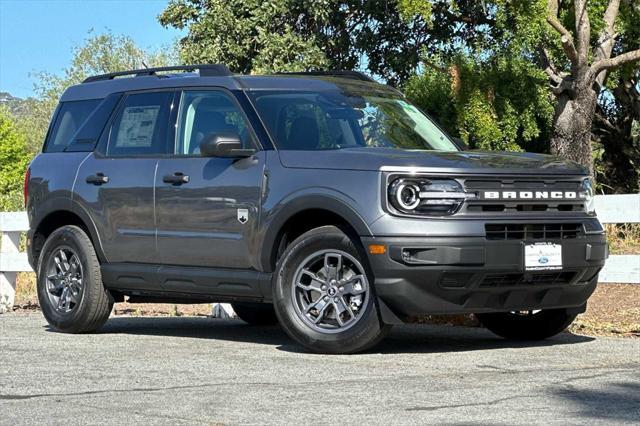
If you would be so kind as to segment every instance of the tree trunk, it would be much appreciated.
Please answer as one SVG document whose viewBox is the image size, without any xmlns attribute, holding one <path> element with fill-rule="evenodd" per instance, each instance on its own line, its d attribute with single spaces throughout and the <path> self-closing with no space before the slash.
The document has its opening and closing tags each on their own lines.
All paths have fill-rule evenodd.
<svg viewBox="0 0 640 426">
<path fill-rule="evenodd" d="M 563 158 L 575 161 L 588 168 L 590 175 L 594 176 L 593 169 L 591 139 L 591 125 L 595 115 L 597 98 L 596 93 L 590 88 L 576 90 L 576 95 L 572 98 L 569 93 L 564 92 L 558 96 L 555 111 L 553 125 L 553 133 L 551 143 L 551 152 Z"/>
</svg>

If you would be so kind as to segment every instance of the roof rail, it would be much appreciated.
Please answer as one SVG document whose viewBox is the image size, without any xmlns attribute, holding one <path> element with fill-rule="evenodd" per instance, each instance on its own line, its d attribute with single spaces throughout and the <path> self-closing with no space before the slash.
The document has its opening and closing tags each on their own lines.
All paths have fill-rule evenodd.
<svg viewBox="0 0 640 426">
<path fill-rule="evenodd" d="M 282 75 L 298 75 L 321 76 L 338 77 L 370 82 L 376 82 L 373 78 L 363 73 L 358 71 L 344 70 L 333 70 L 331 71 L 315 71 L 293 72 L 280 72 L 275 74 Z"/>
<path fill-rule="evenodd" d="M 139 76 L 150 76 L 155 75 L 159 72 L 174 71 L 194 71 L 198 70 L 201 77 L 222 76 L 231 76 L 232 74 L 230 70 L 223 64 L 199 64 L 195 65 L 173 66 L 150 68 L 116 72 L 88 77 L 82 82 L 85 83 L 100 81 L 111 80 L 117 77 L 130 75 Z"/>
</svg>

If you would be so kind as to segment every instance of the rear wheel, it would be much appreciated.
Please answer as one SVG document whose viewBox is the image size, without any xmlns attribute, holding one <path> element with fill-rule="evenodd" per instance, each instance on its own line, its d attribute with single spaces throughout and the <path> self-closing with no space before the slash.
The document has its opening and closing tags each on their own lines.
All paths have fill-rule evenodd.
<svg viewBox="0 0 640 426">
<path fill-rule="evenodd" d="M 277 267 L 274 286 L 274 305 L 281 324 L 291 338 L 313 351 L 323 353 L 351 353 L 364 350 L 374 345 L 383 338 L 387 329 L 382 323 L 379 317 L 373 285 L 373 277 L 357 245 L 341 230 L 333 226 L 324 226 L 307 232 L 293 241 L 285 251 Z"/>
<path fill-rule="evenodd" d="M 553 336 L 565 330 L 573 321 L 578 314 L 570 313 L 565 309 L 551 309 L 553 310 L 521 311 L 502 313 L 494 313 L 476 314 L 477 318 L 484 326 L 495 334 L 504 338 L 512 340 L 542 340 Z"/>
<path fill-rule="evenodd" d="M 272 304 L 235 302 L 231 304 L 234 311 L 241 320 L 251 325 L 261 326 L 277 324 L 278 320 Z"/>
<path fill-rule="evenodd" d="M 90 239 L 81 228 L 74 226 L 64 226 L 54 231 L 47 239 L 43 247 L 39 258 L 37 284 L 38 298 L 43 314 L 50 325 L 58 331 L 73 333 L 90 332 L 100 328 L 109 317 L 113 304 L 113 299 L 103 285 L 101 278 L 100 264 Z"/>
</svg>

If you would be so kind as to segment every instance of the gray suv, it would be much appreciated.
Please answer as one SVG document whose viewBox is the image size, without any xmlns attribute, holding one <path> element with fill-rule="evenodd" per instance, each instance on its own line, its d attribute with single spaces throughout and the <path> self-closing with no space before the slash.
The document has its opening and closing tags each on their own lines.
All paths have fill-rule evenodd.
<svg viewBox="0 0 640 426">
<path fill-rule="evenodd" d="M 293 339 L 315 352 L 350 353 L 365 350 L 381 340 L 390 327 L 416 315 L 473 313 L 489 329 L 507 339 L 543 339 L 563 331 L 585 307 L 607 255 L 604 231 L 594 213 L 592 188 L 585 168 L 560 158 L 538 154 L 465 151 L 463 142 L 452 138 L 396 90 L 355 71 L 315 72 L 254 76 L 234 75 L 223 65 L 198 65 L 138 70 L 92 77 L 64 92 L 50 126 L 42 152 L 31 162 L 25 183 L 25 200 L 31 227 L 28 238 L 29 260 L 38 274 L 38 296 L 45 317 L 54 329 L 74 333 L 94 331 L 106 322 L 114 302 L 194 303 L 230 301 L 239 317 L 250 324 L 280 324 Z"/>
</svg>

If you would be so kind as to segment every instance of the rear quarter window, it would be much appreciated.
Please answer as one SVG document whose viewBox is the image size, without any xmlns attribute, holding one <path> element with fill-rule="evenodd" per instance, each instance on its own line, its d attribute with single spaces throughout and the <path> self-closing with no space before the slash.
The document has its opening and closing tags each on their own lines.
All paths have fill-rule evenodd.
<svg viewBox="0 0 640 426">
<path fill-rule="evenodd" d="M 73 135 L 77 132 L 89 116 L 102 100 L 99 99 L 86 100 L 61 103 L 58 113 L 56 114 L 55 121 L 51 132 L 42 152 L 62 152 L 71 143 Z"/>
</svg>

